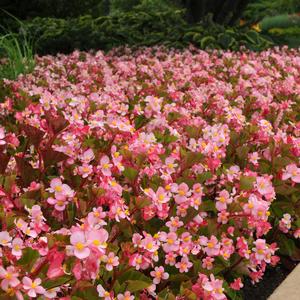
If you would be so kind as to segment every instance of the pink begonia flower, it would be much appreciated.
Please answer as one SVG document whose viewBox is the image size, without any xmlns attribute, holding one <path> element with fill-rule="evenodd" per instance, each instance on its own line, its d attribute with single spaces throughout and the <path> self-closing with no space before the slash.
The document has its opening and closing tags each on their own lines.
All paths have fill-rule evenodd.
<svg viewBox="0 0 300 300">
<path fill-rule="evenodd" d="M 260 158 L 258 152 L 252 152 L 254 153 L 250 153 L 248 154 L 249 160 L 254 166 L 258 166 L 258 161 Z"/>
<path fill-rule="evenodd" d="M 191 268 L 193 264 L 191 263 L 187 257 L 182 257 L 181 261 L 176 263 L 175 266 L 175 267 L 180 270 L 178 271 L 181 273 L 188 272 L 190 268 Z"/>
<path fill-rule="evenodd" d="M 10 287 L 16 287 L 20 282 L 18 279 L 19 274 L 15 269 L 13 266 L 10 266 L 5 269 L 1 266 L 0 267 L 0 278 L 2 279 L 1 283 L 1 287 L 3 290 L 7 290 Z"/>
<path fill-rule="evenodd" d="M 282 180 L 285 180 L 290 179 L 294 182 L 296 183 L 300 183 L 300 168 L 298 168 L 296 164 L 291 164 L 286 167 L 286 168 L 283 172 L 282 176 Z"/>
<path fill-rule="evenodd" d="M 2 127 L 0 127 L 0 145 L 5 145 L 6 143 L 4 139 L 5 137 L 5 129 Z"/>
<path fill-rule="evenodd" d="M 154 277 L 153 282 L 154 284 L 158 284 L 162 281 L 160 280 L 165 280 L 169 278 L 169 274 L 168 273 L 164 271 L 164 267 L 160 266 L 161 267 L 155 267 L 154 271 L 151 271 L 150 274 L 153 278 Z"/>
<path fill-rule="evenodd" d="M 294 232 L 294 237 L 296 238 L 300 238 L 300 228 L 297 228 Z"/>
<path fill-rule="evenodd" d="M 255 255 L 256 259 L 260 261 L 264 260 L 268 251 L 268 247 L 265 240 L 261 239 L 257 239 L 254 243 L 255 244 L 255 248 L 251 249 L 255 252 Z"/>
<path fill-rule="evenodd" d="M 55 178 L 51 180 L 50 185 L 49 192 L 54 193 L 56 198 L 60 196 L 63 196 L 71 198 L 74 197 L 74 192 L 67 184 L 63 184 L 60 178 Z"/>
<path fill-rule="evenodd" d="M 148 236 L 144 239 L 143 239 L 140 245 L 142 247 L 146 250 L 153 253 L 154 252 L 156 252 L 158 250 L 159 246 L 155 240 L 150 236 Z"/>
<path fill-rule="evenodd" d="M 63 195 L 56 195 L 56 198 L 49 197 L 47 200 L 47 201 L 49 204 L 54 205 L 54 208 L 58 211 L 64 211 L 66 207 L 68 204 L 68 202 L 65 196 Z"/>
<path fill-rule="evenodd" d="M 105 155 L 105 156 L 102 157 L 100 161 L 100 165 L 101 171 L 102 172 L 104 176 L 110 177 L 112 175 L 111 170 L 112 164 L 110 164 L 110 162 L 109 157 Z"/>
<path fill-rule="evenodd" d="M 171 232 L 172 231 L 176 232 L 178 228 L 179 228 L 185 224 L 181 221 L 180 221 L 179 217 L 172 217 L 169 219 L 171 220 L 166 223 L 167 228 L 168 226 Z"/>
<path fill-rule="evenodd" d="M 74 254 L 77 258 L 82 259 L 87 258 L 90 254 L 90 249 L 88 248 L 88 244 L 84 233 L 81 231 L 77 231 L 73 233 L 72 232 L 70 239 L 70 241 L 73 247 L 72 248 L 74 252 Z"/>
<path fill-rule="evenodd" d="M 107 242 L 108 238 L 108 233 L 106 230 L 102 229 L 97 229 L 99 230 L 92 230 L 87 233 L 87 241 L 91 246 L 96 247 L 99 251 L 104 252 L 104 250 L 107 246 L 106 240 Z"/>
<path fill-rule="evenodd" d="M 106 225 L 106 222 L 103 220 L 106 216 L 106 212 L 104 212 L 102 207 L 97 207 L 99 208 L 93 208 L 93 211 L 89 213 L 87 218 L 88 222 L 91 227 L 100 227 Z"/>
<path fill-rule="evenodd" d="M 114 256 L 116 255 L 112 252 L 111 252 L 106 256 L 105 254 L 101 259 L 102 261 L 106 263 L 106 267 L 105 265 L 107 271 L 112 271 L 113 269 L 113 267 L 115 267 L 119 265 L 119 260 L 118 256 Z"/>
<path fill-rule="evenodd" d="M 104 298 L 104 300 L 109 300 L 113 299 L 113 298 L 110 293 L 111 292 L 106 291 L 100 283 L 98 286 L 97 284 L 97 290 L 99 297 Z"/>
<path fill-rule="evenodd" d="M 82 163 L 87 164 L 89 164 L 95 157 L 94 153 L 92 149 L 87 149 L 89 150 L 86 150 L 83 154 L 79 156 L 79 160 L 80 159 Z"/>
<path fill-rule="evenodd" d="M 215 199 L 217 199 L 216 206 L 216 207 L 218 211 L 222 211 L 227 209 L 227 204 L 233 203 L 232 202 L 232 197 L 231 199 L 230 195 L 227 190 L 222 190 L 219 194 L 219 196 Z"/>
<path fill-rule="evenodd" d="M 173 162 L 175 162 L 175 158 L 171 157 L 167 157 L 169 158 L 166 158 L 165 162 L 166 168 L 167 173 L 170 174 L 174 173 L 175 172 L 175 168 L 179 165 Z"/>
<path fill-rule="evenodd" d="M 215 256 L 219 255 L 220 249 L 220 244 L 218 242 L 217 238 L 215 236 L 211 236 L 211 238 L 207 241 L 206 246 L 204 249 L 204 250 L 208 256 Z"/>
<path fill-rule="evenodd" d="M 117 297 L 118 300 L 132 300 L 136 298 L 132 295 L 131 294 L 129 291 L 126 291 L 123 296 L 123 294 L 118 294 Z"/>
<path fill-rule="evenodd" d="M 20 258 L 22 255 L 22 249 L 25 247 L 22 239 L 18 238 L 15 238 L 12 242 L 12 254 L 18 258 Z"/>
<path fill-rule="evenodd" d="M 210 281 L 208 281 L 203 284 L 203 288 L 212 299 L 217 300 L 223 300 L 227 299 L 223 292 L 224 290 L 223 285 L 223 281 L 219 279 L 215 279 L 213 274 L 211 274 L 210 277 Z"/>
<path fill-rule="evenodd" d="M 50 289 L 49 289 L 45 291 L 44 295 L 46 298 L 53 299 L 57 297 L 57 293 L 61 290 L 60 289 L 59 287 L 55 287 Z"/>
<path fill-rule="evenodd" d="M 236 278 L 230 285 L 231 288 L 235 290 L 240 290 L 244 286 L 241 280 L 241 278 Z"/>
<path fill-rule="evenodd" d="M 290 214 L 284 214 L 282 218 L 279 222 L 279 228 L 282 232 L 287 233 L 288 233 L 288 232 L 291 228 L 291 226 L 292 218 Z"/>
<path fill-rule="evenodd" d="M 177 234 L 174 232 L 169 232 L 168 234 L 162 235 L 162 241 L 166 243 L 163 244 L 163 249 L 166 253 L 170 252 L 174 252 L 178 250 L 179 249 L 179 245 L 180 243 L 178 239 Z"/>
<path fill-rule="evenodd" d="M 173 252 L 168 252 L 167 254 L 166 252 L 165 259 L 166 257 L 165 262 L 167 264 L 173 266 L 175 265 L 176 261 L 177 254 L 176 254 Z"/>
<path fill-rule="evenodd" d="M 11 244 L 11 243 L 12 238 L 7 231 L 1 231 L 0 234 L 0 245 L 3 246 L 10 246 Z"/>
<path fill-rule="evenodd" d="M 82 178 L 86 178 L 91 174 L 93 173 L 93 166 L 85 163 L 83 165 L 78 167 L 78 174 L 82 176 Z"/>
<path fill-rule="evenodd" d="M 166 192 L 164 188 L 160 187 L 159 187 L 156 192 L 154 198 L 152 198 L 154 202 L 160 210 L 162 208 L 162 204 L 167 203 L 170 201 L 170 197 L 168 193 Z"/>
<path fill-rule="evenodd" d="M 258 191 L 261 195 L 265 195 L 274 193 L 274 189 L 272 185 L 272 184 L 269 179 L 262 177 L 257 177 L 256 182 L 256 187 Z"/>
<path fill-rule="evenodd" d="M 41 284 L 41 280 L 40 278 L 36 278 L 33 282 L 32 279 L 26 276 L 25 276 L 22 281 L 24 290 L 27 290 L 27 293 L 29 296 L 34 298 L 37 297 L 37 294 L 41 294 L 42 296 L 45 292 L 45 289 L 39 284 Z"/>
<path fill-rule="evenodd" d="M 205 257 L 202 261 L 202 266 L 204 269 L 211 270 L 213 267 L 214 258 L 207 256 L 209 257 Z"/>
<path fill-rule="evenodd" d="M 28 236 L 35 238 L 37 237 L 37 232 L 31 228 L 30 227 L 23 219 L 18 219 L 17 221 L 15 220 L 16 227 L 20 230 L 25 234 Z"/>
<path fill-rule="evenodd" d="M 178 194 L 174 196 L 174 198 L 176 203 L 179 204 L 186 202 L 189 196 L 190 198 L 191 194 L 191 190 L 190 192 L 188 185 L 186 183 L 182 183 L 176 187 L 175 188 L 175 192 Z"/>
</svg>

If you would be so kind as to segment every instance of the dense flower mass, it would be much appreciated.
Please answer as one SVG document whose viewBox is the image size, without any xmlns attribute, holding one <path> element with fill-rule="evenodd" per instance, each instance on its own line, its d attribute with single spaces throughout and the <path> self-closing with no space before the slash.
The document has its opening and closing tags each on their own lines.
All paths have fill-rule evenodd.
<svg viewBox="0 0 300 300">
<path fill-rule="evenodd" d="M 300 54 L 297 50 L 276 49 L 259 53 L 206 52 L 190 48 L 182 52 L 151 47 L 133 52 L 127 49 L 113 51 L 105 55 L 101 52 L 39 57 L 34 73 L 12 81 L 4 81 L 0 99 L 0 198 L 1 202 L 0 263 L 1 294 L 23 299 L 127 299 L 202 299 L 207 300 L 240 299 L 244 278 L 249 276 L 254 283 L 261 279 L 268 265 L 275 266 L 283 255 L 299 260 L 300 215 L 300 116 Z"/>
</svg>

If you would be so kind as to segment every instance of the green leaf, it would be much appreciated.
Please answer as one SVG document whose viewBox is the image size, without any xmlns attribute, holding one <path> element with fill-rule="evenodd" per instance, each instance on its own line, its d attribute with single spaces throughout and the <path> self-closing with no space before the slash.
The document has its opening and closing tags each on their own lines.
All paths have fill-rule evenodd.
<svg viewBox="0 0 300 300">
<path fill-rule="evenodd" d="M 255 177 L 247 176 L 241 176 L 240 181 L 240 189 L 243 190 L 249 190 L 253 189 L 253 184 L 255 181 Z"/>
<path fill-rule="evenodd" d="M 128 179 L 133 182 L 136 178 L 138 174 L 138 171 L 136 169 L 129 167 L 128 167 L 123 171 L 123 175 Z"/>
<path fill-rule="evenodd" d="M 68 282 L 72 277 L 65 275 L 61 277 L 58 277 L 60 278 L 45 281 L 45 283 L 43 283 L 43 287 L 46 289 L 50 289 L 55 287 L 60 286 Z"/>
<path fill-rule="evenodd" d="M 149 122 L 149 121 L 144 115 L 140 115 L 134 118 L 136 119 L 134 119 L 135 125 L 135 129 L 139 129 Z"/>
<path fill-rule="evenodd" d="M 142 290 L 148 287 L 152 284 L 152 281 L 149 279 L 148 281 L 134 280 L 128 280 L 128 284 L 127 288 L 130 292 L 134 292 Z"/>
<path fill-rule="evenodd" d="M 17 262 L 17 264 L 24 266 L 28 266 L 29 271 L 30 270 L 34 264 L 35 262 L 39 257 L 40 256 L 38 251 L 31 248 L 26 248 L 23 250 L 23 254 L 21 258 Z"/>
</svg>

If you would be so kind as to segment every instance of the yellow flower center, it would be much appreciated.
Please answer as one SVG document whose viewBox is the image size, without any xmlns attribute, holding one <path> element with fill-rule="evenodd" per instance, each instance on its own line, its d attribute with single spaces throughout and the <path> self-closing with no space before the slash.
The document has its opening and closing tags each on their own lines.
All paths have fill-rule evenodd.
<svg viewBox="0 0 300 300">
<path fill-rule="evenodd" d="M 179 190 L 178 192 L 180 196 L 184 196 L 185 195 L 185 191 L 183 190 Z"/>
<path fill-rule="evenodd" d="M 34 281 L 33 283 L 32 281 L 31 288 L 35 289 L 37 286 L 37 285 Z"/>
<path fill-rule="evenodd" d="M 12 279 L 12 274 L 8 272 L 5 274 L 5 279 L 9 280 Z"/>
<path fill-rule="evenodd" d="M 77 250 L 81 251 L 85 248 L 84 247 L 83 243 L 79 242 L 78 243 L 77 242 L 75 246 Z"/>
<path fill-rule="evenodd" d="M 174 240 L 169 238 L 168 240 L 167 238 L 167 243 L 170 245 L 174 244 Z"/>
<path fill-rule="evenodd" d="M 211 242 L 208 242 L 207 245 L 208 248 L 213 248 L 214 246 L 215 245 Z"/>
<path fill-rule="evenodd" d="M 58 185 L 59 186 L 55 186 L 54 190 L 57 192 L 61 192 L 62 190 L 62 186 Z"/>
</svg>

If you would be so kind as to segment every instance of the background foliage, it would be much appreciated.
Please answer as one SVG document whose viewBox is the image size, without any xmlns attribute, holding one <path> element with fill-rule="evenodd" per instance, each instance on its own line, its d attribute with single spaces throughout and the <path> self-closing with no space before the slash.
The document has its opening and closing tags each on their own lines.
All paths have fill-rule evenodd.
<svg viewBox="0 0 300 300">
<path fill-rule="evenodd" d="M 275 44 L 281 45 L 286 44 L 296 47 L 300 44 L 299 32 L 300 16 L 287 14 L 300 12 L 300 3 L 296 0 L 171 0 L 90 0 L 85 1 L 73 0 L 30 0 L 26 1 L 16 0 L 3 0 L 0 7 L 5 10 L 0 12 L 1 26 L 17 32 L 20 30 L 19 25 L 5 11 L 25 22 L 25 27 L 35 42 L 35 50 L 40 54 L 54 54 L 58 52 L 68 53 L 76 49 L 84 50 L 97 49 L 108 50 L 114 47 L 125 45 L 134 46 L 162 44 L 178 48 L 186 46 L 190 43 L 202 49 L 208 48 L 238 50 L 242 45 L 252 50 L 262 50 Z M 241 18 L 245 20 L 243 27 L 239 26 Z M 250 28 L 258 22 L 258 26 L 254 31 Z"/>
</svg>

